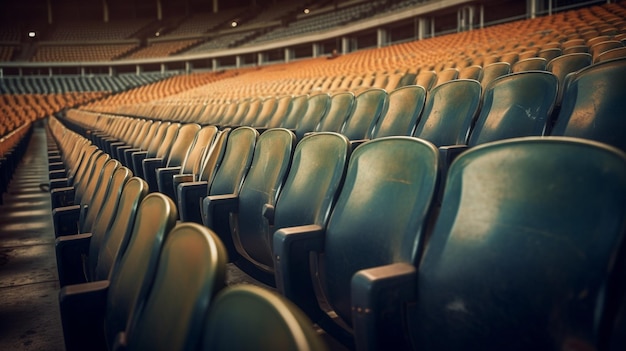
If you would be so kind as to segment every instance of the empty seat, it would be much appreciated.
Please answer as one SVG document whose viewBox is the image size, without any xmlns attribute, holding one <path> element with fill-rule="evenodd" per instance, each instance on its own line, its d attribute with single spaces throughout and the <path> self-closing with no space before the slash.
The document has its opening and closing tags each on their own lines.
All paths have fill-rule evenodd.
<svg viewBox="0 0 626 351">
<path fill-rule="evenodd" d="M 626 57 L 626 47 L 617 47 L 619 48 L 610 49 L 596 55 L 593 60 L 595 64 L 601 62 L 618 58 L 622 58 Z"/>
<path fill-rule="evenodd" d="M 222 244 L 214 233 L 198 224 L 192 223 L 182 223 L 173 228 L 165 240 L 154 277 L 154 281 L 140 309 L 136 309 L 127 329 L 117 337 L 118 344 L 128 350 L 198 350 L 204 336 L 203 322 L 215 296 L 225 285 L 227 254 Z"/>
<path fill-rule="evenodd" d="M 406 287 L 414 292 L 406 301 L 409 336 L 414 349 L 442 350 L 461 349 L 468 345 L 483 350 L 563 350 L 578 345 L 590 349 L 605 349 L 620 298 L 619 285 L 623 286 L 624 267 L 615 263 L 623 262 L 625 221 L 626 217 L 626 159 L 623 153 L 599 143 L 570 138 L 521 138 L 481 146 L 459 157 L 450 170 L 438 219 L 416 273 L 412 267 L 396 267 L 402 281 L 414 281 Z M 354 279 L 364 287 L 377 283 L 367 281 L 371 273 L 360 272 Z M 394 274 L 381 274 L 376 280 L 388 282 Z M 354 306 L 365 310 L 369 306 L 359 304 Z M 394 292 L 403 288 L 394 285 Z"/>
<path fill-rule="evenodd" d="M 203 334 L 202 350 L 227 351 L 234 351 L 255 350 L 262 351 L 285 350 L 299 350 L 322 351 L 328 349 L 317 332 L 312 326 L 310 319 L 292 303 L 276 293 L 251 285 L 241 285 L 227 287 L 219 293 L 211 303 L 204 327 Z"/>
<path fill-rule="evenodd" d="M 480 83 L 474 80 L 459 79 L 445 83 L 432 89 L 428 94 L 420 121 L 415 130 L 414 136 L 430 141 L 437 146 L 465 144 L 469 138 L 469 134 L 480 105 L 482 90 Z"/>
<path fill-rule="evenodd" d="M 138 210 L 130 240 L 124 253 L 114 267 L 109 280 L 72 285 L 62 288 L 59 294 L 60 311 L 66 348 L 70 350 L 102 349 L 102 345 L 108 345 L 111 349 L 119 333 L 125 331 L 133 313 L 145 300 L 157 268 L 158 258 L 164 241 L 176 221 L 176 209 L 172 201 L 163 194 L 154 193 L 145 197 Z"/>
<path fill-rule="evenodd" d="M 626 120 L 622 117 L 626 100 L 626 59 L 617 59 L 592 65 L 572 74 L 563 97 L 561 109 L 550 134 L 555 135 L 577 137 L 599 141 L 608 144 L 626 151 Z"/>
<path fill-rule="evenodd" d="M 471 79 L 475 80 L 480 81 L 483 73 L 483 69 L 482 66 L 476 65 L 471 65 L 473 66 L 468 66 L 460 70 L 459 73 L 458 79 Z"/>
<path fill-rule="evenodd" d="M 437 73 L 437 79 L 436 81 L 431 88 L 431 89 L 439 85 L 448 81 L 457 79 L 459 75 L 459 71 L 455 68 L 447 68 Z"/>
<path fill-rule="evenodd" d="M 507 62 L 496 62 L 485 66 L 483 69 L 483 73 L 480 80 L 484 92 L 487 85 L 499 77 L 511 73 L 511 65 Z"/>
<path fill-rule="evenodd" d="M 421 248 L 423 230 L 434 192 L 437 176 L 438 155 L 435 147 L 428 142 L 409 137 L 387 137 L 368 141 L 355 149 L 350 159 L 344 184 L 326 226 L 316 225 L 283 228 L 273 235 L 274 263 L 278 290 L 305 311 L 308 316 L 326 331 L 347 345 L 353 344 L 351 333 L 332 320 L 321 308 L 316 298 L 314 282 L 318 282 L 328 303 L 344 324 L 351 325 L 354 312 L 350 305 L 350 282 L 353 274 L 362 269 L 401 262 L 414 263 Z M 400 337 L 396 322 L 390 320 L 388 326 Z M 314 268 L 309 265 L 309 252 L 316 256 Z M 393 350 L 395 341 L 391 336 L 386 347 Z M 317 272 L 314 280 L 311 274 L 312 270 Z"/>
<path fill-rule="evenodd" d="M 388 103 L 385 111 L 383 111 L 371 134 L 371 139 L 389 136 L 411 136 L 423 109 L 426 96 L 426 91 L 422 86 L 414 85 L 410 85 L 397 88 L 389 93 L 388 98 Z"/>
<path fill-rule="evenodd" d="M 263 216 L 263 206 L 268 205 L 274 205 L 285 180 L 296 143 L 295 136 L 291 131 L 284 129 L 271 129 L 260 135 L 256 143 L 250 167 L 240 188 L 236 188 L 230 193 L 212 193 L 203 200 L 202 220 L 204 225 L 212 229 L 221 239 L 229 251 L 229 258 L 237 264 L 241 263 L 239 257 L 245 261 L 253 264 L 266 272 L 272 269 L 272 256 L 269 229 Z M 266 282 L 273 286 L 273 277 L 269 277 Z"/>
<path fill-rule="evenodd" d="M 537 57 L 532 57 L 534 58 L 529 58 L 518 61 L 512 65 L 511 70 L 513 73 L 518 72 L 528 71 L 535 70 L 545 70 L 547 62 L 547 60 L 543 58 Z"/>
<path fill-rule="evenodd" d="M 353 108 L 341 129 L 341 133 L 351 140 L 359 140 L 371 137 L 371 134 L 381 114 L 387 106 L 387 102 L 388 95 L 385 90 L 377 88 L 370 88 L 359 93 L 356 97 Z"/>
<path fill-rule="evenodd" d="M 419 85 L 423 87 L 428 91 L 432 88 L 437 80 L 437 73 L 434 71 L 420 71 L 415 80 L 412 84 Z"/>
<path fill-rule="evenodd" d="M 298 120 L 295 130 L 296 137 L 300 140 L 304 135 L 306 133 L 314 131 L 324 116 L 327 114 L 331 104 L 331 99 L 330 95 L 323 93 L 325 94 L 320 94 L 314 95 L 308 98 L 305 111 L 300 120 Z M 348 95 L 352 93 L 344 93 Z"/>
<path fill-rule="evenodd" d="M 332 94 L 330 105 L 326 114 L 322 118 L 314 130 L 316 132 L 340 132 L 343 127 L 346 120 L 349 117 L 353 110 L 355 102 L 355 95 L 351 92 L 343 92 L 339 93 Z"/>
</svg>

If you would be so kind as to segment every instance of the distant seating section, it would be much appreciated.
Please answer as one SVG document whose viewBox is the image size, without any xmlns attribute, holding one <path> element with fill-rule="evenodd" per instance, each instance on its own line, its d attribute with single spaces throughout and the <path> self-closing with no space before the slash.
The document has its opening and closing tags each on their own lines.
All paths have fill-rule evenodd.
<svg viewBox="0 0 626 351">
<path fill-rule="evenodd" d="M 56 28 L 50 32 L 50 36 L 45 39 L 52 41 L 110 41 L 127 39 L 149 23 L 149 20 L 134 19 L 132 20 L 113 20 L 109 22 L 93 21 L 88 21 L 60 22 Z"/>
<path fill-rule="evenodd" d="M 58 61 L 65 62 L 107 61 L 114 60 L 134 49 L 140 45 L 138 44 L 107 44 L 85 45 L 40 45 L 34 56 L 32 57 L 31 61 L 38 62 L 54 62 Z"/>
<path fill-rule="evenodd" d="M 623 330 L 626 314 L 626 131 L 622 112 L 626 99 L 626 57 L 593 60 L 623 44 L 619 36 L 626 33 L 626 7 L 620 3 L 582 8 L 549 16 L 329 58 L 317 58 L 267 66 L 173 76 L 110 95 L 103 92 L 47 96 L 3 95 L 3 115 L 13 110 L 11 134 L 29 122 L 79 103 L 49 119 L 48 133 L 59 146 L 62 171 L 69 189 L 53 191 L 54 199 L 89 205 L 90 210 L 105 208 L 120 195 L 103 188 L 120 189 L 123 177 L 141 177 L 150 191 L 138 208 L 131 241 L 116 253 L 120 255 L 106 281 L 96 282 L 98 300 L 84 294 L 86 287 L 65 285 L 60 300 L 67 349 L 91 348 L 93 342 L 126 343 L 131 348 L 218 346 L 234 349 L 249 342 L 254 349 L 286 348 L 296 334 L 315 349 L 324 349 L 311 323 L 348 349 L 367 350 L 456 349 L 475 344 L 484 349 L 567 349 L 624 350 Z M 229 285 L 226 261 L 278 292 Z M 273 318 L 266 326 L 282 345 L 262 346 L 264 326 L 252 325 L 252 315 L 273 315 L 277 307 L 290 324 Z M 359 2 L 337 13 L 363 13 L 376 2 Z M 73 222 L 77 228 L 95 223 L 89 213 Z M 159 321 L 166 321 L 171 334 L 153 335 Z M 117 298 L 130 292 L 132 300 L 117 304 Z M 82 303 L 97 303 L 99 316 Z M 172 176 L 164 192 L 164 172 Z M 37 85 L 23 78 L 21 88 Z M 568 66 L 567 57 L 582 58 Z M 566 53 L 575 46 L 585 53 Z"/>
<path fill-rule="evenodd" d="M 140 49 L 125 57 L 125 59 L 138 59 L 156 57 L 163 57 L 172 55 L 180 52 L 186 49 L 199 42 L 199 39 L 187 39 L 185 40 L 181 40 L 158 42 L 154 42 L 149 44 L 145 47 Z"/>
</svg>

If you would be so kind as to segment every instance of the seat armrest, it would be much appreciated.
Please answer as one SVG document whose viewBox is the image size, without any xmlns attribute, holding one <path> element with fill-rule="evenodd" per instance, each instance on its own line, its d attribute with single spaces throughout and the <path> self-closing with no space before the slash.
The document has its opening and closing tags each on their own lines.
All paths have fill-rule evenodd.
<svg viewBox="0 0 626 351">
<path fill-rule="evenodd" d="M 48 172 L 49 178 L 50 179 L 55 179 L 68 177 L 65 169 L 57 169 L 55 170 L 51 170 Z"/>
<path fill-rule="evenodd" d="M 158 191 L 158 187 L 157 180 L 156 170 L 164 166 L 165 160 L 162 158 L 146 158 L 142 160 L 143 178 L 148 184 L 150 192 L 154 192 Z"/>
<path fill-rule="evenodd" d="M 49 183 L 50 185 L 50 190 L 66 187 L 70 186 L 69 185 L 69 179 L 67 178 L 61 178 L 53 179 L 51 178 Z"/>
<path fill-rule="evenodd" d="M 65 164 L 62 162 L 50 162 L 48 165 L 48 170 L 51 171 L 64 170 L 65 168 Z"/>
<path fill-rule="evenodd" d="M 79 233 L 80 205 L 73 205 L 69 206 L 66 206 L 53 209 L 52 213 L 53 221 L 53 226 L 55 233 L 55 238 L 62 236 L 75 234 Z"/>
<path fill-rule="evenodd" d="M 262 215 L 268 220 L 268 224 L 271 226 L 275 225 L 274 224 L 275 212 L 275 208 L 273 205 L 269 204 L 264 204 L 262 210 Z"/>
<path fill-rule="evenodd" d="M 326 314 L 319 306 L 311 276 L 310 257 L 310 252 L 322 252 L 324 244 L 325 229 L 318 225 L 306 225 L 293 227 L 283 228 L 275 232 L 273 236 L 273 243 L 275 278 L 278 291 L 301 308 L 314 321 L 322 320 Z"/>
<path fill-rule="evenodd" d="M 447 174 L 447 170 L 455 158 L 462 153 L 468 149 L 468 145 L 453 145 L 449 146 L 443 146 L 439 147 L 439 153 L 440 157 L 441 167 L 444 167 L 443 174 Z"/>
<path fill-rule="evenodd" d="M 99 350 L 106 349 L 106 344 L 103 325 L 104 323 L 109 281 L 102 281 L 73 285 L 69 285 L 61 289 L 59 295 L 59 303 L 63 332 L 67 351 L 82 350 Z"/>
<path fill-rule="evenodd" d="M 417 270 L 413 265 L 406 263 L 397 263 L 358 271 L 352 278 L 351 285 L 352 321 L 356 350 L 409 349 L 409 342 L 406 337 L 402 323 L 404 311 L 406 304 L 416 299 Z"/>
<path fill-rule="evenodd" d="M 198 181 L 196 182 L 188 182 L 180 184 L 177 188 L 177 197 L 180 220 L 184 222 L 192 222 L 202 224 L 202 219 L 201 210 L 202 200 L 207 194 L 208 182 L 204 181 Z"/>
<path fill-rule="evenodd" d="M 85 274 L 84 265 L 85 259 L 89 252 L 89 248 L 92 235 L 91 233 L 84 233 L 75 235 L 61 236 L 55 239 L 55 248 L 58 274 L 60 286 L 63 287 L 67 285 L 77 284 L 87 282 L 87 278 Z"/>
<path fill-rule="evenodd" d="M 179 167 L 165 167 L 156 169 L 157 188 L 159 192 L 165 194 L 171 198 L 171 199 L 175 199 L 175 190 L 173 180 L 174 175 L 179 174 L 182 168 L 183 167 L 177 166 Z"/>
<path fill-rule="evenodd" d="M 226 194 L 224 195 L 220 195 L 208 196 L 203 199 L 202 208 L 202 219 L 204 225 L 210 228 L 217 227 L 221 223 L 228 222 L 228 215 L 232 212 L 238 212 L 238 196 L 235 194 Z"/>
<path fill-rule="evenodd" d="M 74 201 L 75 193 L 75 189 L 72 187 L 64 187 L 51 190 L 51 205 L 52 209 L 65 206 L 73 205 Z"/>
<path fill-rule="evenodd" d="M 134 152 L 130 155 L 132 160 L 130 165 L 134 175 L 135 175 L 143 179 L 146 179 L 144 178 L 143 169 L 143 160 L 146 159 L 148 154 L 147 151 L 136 151 L 138 152 Z"/>
</svg>

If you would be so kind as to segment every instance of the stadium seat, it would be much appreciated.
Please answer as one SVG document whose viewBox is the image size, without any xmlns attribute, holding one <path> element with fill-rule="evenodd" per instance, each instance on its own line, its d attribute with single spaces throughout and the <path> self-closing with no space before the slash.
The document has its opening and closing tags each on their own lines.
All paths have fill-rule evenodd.
<svg viewBox="0 0 626 351">
<path fill-rule="evenodd" d="M 115 172 L 120 166 L 118 161 L 111 159 L 107 157 L 98 157 L 99 160 L 107 159 L 103 165 L 96 161 L 92 175 L 93 179 L 88 179 L 89 187 L 85 192 L 78 202 L 72 205 L 54 208 L 52 213 L 54 233 L 55 237 L 66 235 L 91 232 L 93 223 L 100 210 L 108 191 Z M 119 188 L 123 185 L 116 182 L 115 187 Z M 64 190 L 62 188 L 55 190 Z"/>
<path fill-rule="evenodd" d="M 498 78 L 488 85 L 484 94 L 479 114 L 471 131 L 467 145 L 441 146 L 442 174 L 446 172 L 447 168 L 458 154 L 466 149 L 483 143 L 510 138 L 525 136 L 542 135 L 546 133 L 557 95 L 558 83 L 556 76 L 549 72 L 537 71 L 529 71 L 525 72 L 514 73 Z"/>
<path fill-rule="evenodd" d="M 218 132 L 217 126 L 206 126 L 198 130 L 182 163 L 180 166 L 170 166 L 156 169 L 156 175 L 158 191 L 169 196 L 171 199 L 176 200 L 175 193 L 176 189 L 174 185 L 174 175 L 188 174 L 192 175 L 199 174 L 200 170 L 201 164 Z"/>
<path fill-rule="evenodd" d="M 353 344 L 352 334 L 331 318 L 319 305 L 315 293 L 315 289 L 321 289 L 330 307 L 344 324 L 351 325 L 355 310 L 351 310 L 351 294 L 350 283 L 353 274 L 362 269 L 401 262 L 414 264 L 421 249 L 424 229 L 437 181 L 438 153 L 432 144 L 413 137 L 386 137 L 372 140 L 357 147 L 351 155 L 344 184 L 326 226 L 310 225 L 284 228 L 276 232 L 273 237 L 274 260 L 276 280 L 279 291 L 301 308 L 313 321 L 336 339 L 349 346 Z M 401 320 L 389 320 L 386 328 L 400 333 L 397 323 Z M 308 264 L 310 251 L 318 263 L 312 267 Z M 388 349 L 394 349 L 395 338 L 391 337 L 386 342 Z M 384 309 L 396 309 L 402 306 L 385 306 Z M 311 275 L 312 271 L 317 272 L 315 279 Z M 321 286 L 314 286 L 318 280 Z M 367 311 L 375 314 L 379 311 Z"/>
<path fill-rule="evenodd" d="M 159 137 L 157 133 L 162 123 L 161 121 L 153 121 L 143 135 L 139 136 L 135 144 L 131 145 L 123 145 L 117 147 L 117 158 L 121 163 L 127 167 L 131 168 L 132 163 L 131 158 L 129 155 L 136 151 L 147 150 L 154 139 Z"/>
<path fill-rule="evenodd" d="M 418 75 L 416 76 L 415 81 L 411 84 L 419 85 L 423 87 L 428 91 L 432 88 L 437 80 L 437 73 L 434 71 L 420 71 Z"/>
<path fill-rule="evenodd" d="M 331 105 L 331 99 L 330 94 L 319 94 L 313 95 L 308 98 L 306 111 L 299 121 L 298 121 L 295 129 L 295 133 L 298 140 L 301 140 L 305 133 L 313 132 L 329 110 Z M 344 95 L 350 93 L 343 93 Z"/>
<path fill-rule="evenodd" d="M 271 245 L 269 241 L 270 234 L 267 221 L 263 216 L 263 205 L 274 205 L 287 175 L 296 142 L 294 133 L 285 129 L 271 129 L 260 135 L 255 146 L 251 164 L 240 188 L 231 193 L 212 193 L 203 199 L 202 206 L 202 223 L 216 233 L 229 251 L 229 258 L 236 264 L 241 263 L 240 258 L 247 262 L 253 263 L 257 267 L 271 267 L 272 263 Z M 273 285 L 273 276 L 263 280 L 260 274 L 258 279 Z"/>
<path fill-rule="evenodd" d="M 121 194 L 110 193 L 102 210 L 90 233 L 85 233 L 74 235 L 61 236 L 56 239 L 55 245 L 58 275 L 61 287 L 68 285 L 109 279 L 109 275 L 118 255 L 124 251 L 129 239 L 134 222 L 137 208 L 147 193 L 147 187 L 146 182 L 137 177 L 129 179 L 123 186 Z M 123 172 L 116 172 L 115 176 L 120 176 Z"/>
<path fill-rule="evenodd" d="M 154 277 L 154 281 L 141 309 L 136 310 L 128 327 L 116 338 L 116 344 L 120 349 L 137 350 L 198 350 L 206 332 L 203 325 L 209 308 L 212 304 L 215 296 L 225 285 L 227 254 L 222 244 L 214 233 L 198 224 L 192 223 L 182 223 L 173 228 L 165 240 Z"/>
<path fill-rule="evenodd" d="M 300 350 L 323 351 L 328 349 L 307 316 L 288 300 L 273 292 L 251 285 L 238 285 L 223 289 L 212 302 L 204 325 L 202 346 L 200 350 L 229 351 L 236 351 L 253 350 L 262 351 L 285 350 Z"/>
<path fill-rule="evenodd" d="M 589 51 L 592 56 L 594 60 L 601 54 L 606 51 L 613 49 L 624 47 L 623 43 L 620 41 L 612 40 L 609 40 L 605 41 L 596 43 L 590 47 Z"/>
<path fill-rule="evenodd" d="M 389 136 L 411 136 L 423 109 L 426 96 L 426 91 L 422 86 L 414 85 L 410 85 L 397 88 L 389 93 L 387 107 L 382 113 L 375 126 L 371 134 L 371 139 Z"/>
<path fill-rule="evenodd" d="M 230 132 L 226 143 L 224 153 L 215 174 L 210 182 L 202 181 L 181 184 L 178 188 L 178 199 L 179 203 L 180 219 L 185 222 L 193 222 L 202 224 L 202 214 L 201 209 L 202 199 L 207 196 L 213 195 L 238 194 L 244 179 L 250 166 L 259 134 L 256 130 L 250 127 L 240 127 Z M 228 231 L 228 227 L 224 228 L 213 228 L 217 233 L 221 232 Z"/>
<path fill-rule="evenodd" d="M 468 345 L 481 350 L 522 350 L 605 349 L 619 301 L 619 285 L 623 287 L 624 267 L 624 233 L 626 214 L 626 156 L 616 149 L 594 142 L 571 138 L 544 138 L 530 137 L 491 143 L 476 148 L 459 157 L 450 170 L 438 219 L 416 272 L 414 267 L 405 267 L 413 282 L 407 310 L 408 333 L 414 349 L 442 350 L 463 349 Z M 365 286 L 390 278 L 362 271 L 352 281 Z M 356 305 L 365 310 L 369 305 Z"/>
<path fill-rule="evenodd" d="M 512 73 L 514 73 L 535 70 L 539 70 L 544 71 L 547 63 L 546 59 L 538 57 L 532 57 L 534 58 L 529 58 L 518 61 L 512 65 L 511 69 Z"/>
<path fill-rule="evenodd" d="M 296 126 L 303 117 L 307 110 L 309 97 L 306 95 L 293 96 L 290 108 L 280 125 L 275 127 L 279 127 L 286 128 L 292 130 L 296 130 Z M 267 127 L 273 127 L 272 123 Z"/>
<path fill-rule="evenodd" d="M 548 62 L 553 59 L 557 57 L 562 55 L 562 52 L 561 48 L 555 48 L 546 48 L 538 52 L 537 57 L 544 58 Z"/>
<path fill-rule="evenodd" d="M 158 130 L 154 140 L 146 151 L 139 151 L 131 153 L 132 159 L 132 173 L 146 180 L 143 165 L 143 160 L 154 158 L 167 159 L 173 142 L 176 140 L 176 136 L 180 128 L 180 123 L 170 123 L 164 131 L 163 130 L 162 138 L 159 138 L 159 132 L 162 130 Z"/>
<path fill-rule="evenodd" d="M 489 84 L 494 80 L 498 78 L 511 72 L 511 65 L 507 62 L 497 62 L 484 66 L 482 75 L 480 80 L 483 91 L 484 92 L 488 84 Z"/>
<path fill-rule="evenodd" d="M 598 63 L 573 73 L 568 80 L 568 84 L 563 96 L 562 105 L 550 135 L 576 137 L 600 141 L 626 151 L 626 120 L 621 118 L 626 101 L 626 59 L 622 58 Z"/>
<path fill-rule="evenodd" d="M 593 62 L 597 63 L 609 60 L 626 57 L 626 47 L 622 46 L 617 48 L 607 50 L 600 53 L 594 57 Z"/>
<path fill-rule="evenodd" d="M 146 158 L 142 160 L 142 165 L 144 178 L 148 184 L 151 192 L 158 191 L 158 186 L 157 169 L 165 167 L 180 167 L 188 153 L 195 139 L 196 134 L 201 130 L 201 125 L 194 123 L 188 123 L 179 127 L 177 132 L 172 140 L 168 149 L 160 154 L 157 150 L 157 156 L 153 158 Z M 167 139 L 164 139 L 164 143 L 168 143 Z"/>
<path fill-rule="evenodd" d="M 66 350 L 104 349 L 103 345 L 112 348 L 119 333 L 125 331 L 134 312 L 145 300 L 157 269 L 158 260 L 164 241 L 176 222 L 176 209 L 172 201 L 163 194 L 153 193 L 144 198 L 139 208 L 129 243 L 124 253 L 114 267 L 110 280 L 71 285 L 62 288 L 59 294 L 59 300 Z M 196 251 L 192 250 L 182 256 L 191 255 Z"/>
<path fill-rule="evenodd" d="M 94 193 L 98 179 L 96 176 L 95 170 L 101 171 L 105 163 L 109 160 L 109 156 L 94 146 L 90 146 L 88 152 L 85 156 L 87 158 L 83 164 L 81 161 L 81 166 L 78 170 L 72 182 L 67 179 L 60 179 L 59 182 L 67 186 L 51 186 L 51 208 L 54 209 L 60 207 L 79 204 L 85 195 L 90 196 Z"/>
<path fill-rule="evenodd" d="M 457 79 L 459 75 L 459 70 L 455 68 L 447 68 L 437 73 L 437 78 L 436 82 L 432 85 L 431 89 L 439 85 L 448 81 Z"/>
<path fill-rule="evenodd" d="M 278 105 L 278 101 L 276 97 L 268 97 L 262 101 L 262 105 L 255 119 L 250 121 L 250 126 L 257 128 L 261 128 L 265 127 L 270 119 L 276 114 Z M 245 121 L 243 125 L 247 125 Z M 285 110 L 282 111 L 283 115 Z"/>
<path fill-rule="evenodd" d="M 316 132 L 340 132 L 344 125 L 346 120 L 351 114 L 354 108 L 355 102 L 355 95 L 351 92 L 340 92 L 332 95 L 328 111 L 319 122 L 313 131 Z"/>
<path fill-rule="evenodd" d="M 459 79 L 455 81 L 450 81 L 432 89 L 428 94 L 420 120 L 415 130 L 414 136 L 427 140 L 437 146 L 465 144 L 469 138 L 469 134 L 480 105 L 482 90 L 479 82 L 474 80 Z"/>
<path fill-rule="evenodd" d="M 355 99 L 354 105 L 340 132 L 351 140 L 359 140 L 371 137 L 374 128 L 383 111 L 386 109 L 388 94 L 385 90 L 378 88 L 370 88 L 360 92 Z"/>
<path fill-rule="evenodd" d="M 481 80 L 483 72 L 483 70 L 482 66 L 476 65 L 471 65 L 473 66 L 468 66 L 460 70 L 459 73 L 458 79 L 471 79 L 479 81 Z"/>
<path fill-rule="evenodd" d="M 142 144 L 140 148 L 132 148 L 124 150 L 124 160 L 123 164 L 132 170 L 134 174 L 139 176 L 139 174 L 135 172 L 133 157 L 133 154 L 139 152 L 143 153 L 147 156 L 148 155 L 152 155 L 149 157 L 155 157 L 157 150 L 161 145 L 167 130 L 171 123 L 169 122 L 156 122 L 152 124 L 157 123 L 156 128 L 150 138 L 146 138 Z"/>
</svg>

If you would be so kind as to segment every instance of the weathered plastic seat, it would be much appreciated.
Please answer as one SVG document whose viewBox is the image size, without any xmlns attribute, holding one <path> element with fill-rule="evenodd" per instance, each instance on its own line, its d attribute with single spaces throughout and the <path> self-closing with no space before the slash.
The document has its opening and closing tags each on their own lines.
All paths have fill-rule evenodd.
<svg viewBox="0 0 626 351">
<path fill-rule="evenodd" d="M 348 167 L 346 178 L 326 226 L 318 224 L 283 228 L 273 235 L 273 247 L 276 282 L 279 291 L 296 304 L 318 325 L 346 345 L 351 345 L 353 339 L 350 331 L 340 326 L 320 306 L 316 297 L 314 282 L 320 281 L 320 287 L 329 305 L 344 324 L 352 325 L 352 318 L 350 282 L 353 274 L 362 269 L 401 262 L 413 265 L 421 249 L 424 229 L 434 194 L 437 180 L 438 156 L 436 148 L 429 142 L 410 137 L 387 137 L 372 140 L 362 144 L 353 151 Z M 314 267 L 309 266 L 311 252 L 317 260 Z M 392 331 L 399 321 L 389 321 L 389 327 Z M 390 338 L 388 348 L 393 350 L 394 340 Z M 315 278 L 311 277 L 312 271 L 317 272 Z"/>
<path fill-rule="evenodd" d="M 391 136 L 411 136 L 423 110 L 426 97 L 426 91 L 423 87 L 416 85 L 410 85 L 397 88 L 389 93 L 387 107 L 382 113 L 370 135 L 369 139 Z"/>
<path fill-rule="evenodd" d="M 386 109 L 388 101 L 387 102 L 388 95 L 385 90 L 377 88 L 371 88 L 361 92 L 356 96 L 353 108 L 340 131 L 344 135 L 351 140 L 361 140 L 369 137 L 382 113 Z"/>
</svg>

